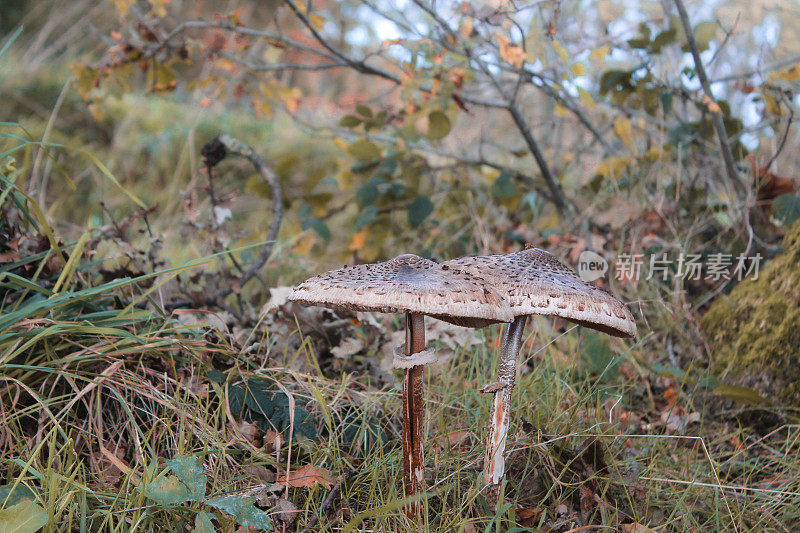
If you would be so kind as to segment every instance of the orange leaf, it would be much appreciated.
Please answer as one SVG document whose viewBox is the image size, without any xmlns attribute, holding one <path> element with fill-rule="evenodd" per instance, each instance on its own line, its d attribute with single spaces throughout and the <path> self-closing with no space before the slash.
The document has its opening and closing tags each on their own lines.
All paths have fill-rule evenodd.
<svg viewBox="0 0 800 533">
<path fill-rule="evenodd" d="M 291 486 L 296 488 L 305 487 L 311 487 L 317 483 L 321 485 L 326 489 L 329 489 L 337 482 L 337 478 L 324 468 L 316 468 L 310 465 L 305 465 L 297 470 L 289 473 L 278 478 L 278 483 L 286 483 Z"/>
<path fill-rule="evenodd" d="M 353 235 L 351 245 L 350 243 L 349 250 L 352 251 L 357 251 L 361 250 L 364 246 L 369 235 L 369 229 L 365 227 L 360 230 L 360 231 Z"/>
</svg>

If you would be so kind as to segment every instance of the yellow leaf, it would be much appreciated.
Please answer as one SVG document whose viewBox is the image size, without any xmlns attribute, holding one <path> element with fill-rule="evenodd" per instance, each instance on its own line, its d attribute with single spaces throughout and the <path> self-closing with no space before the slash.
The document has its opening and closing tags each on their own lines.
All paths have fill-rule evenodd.
<svg viewBox="0 0 800 533">
<path fill-rule="evenodd" d="M 565 117 L 568 113 L 568 112 L 567 108 L 560 104 L 556 104 L 554 107 L 554 114 L 558 117 Z"/>
<path fill-rule="evenodd" d="M 623 117 L 619 117 L 614 122 L 614 131 L 623 143 L 630 148 L 633 149 L 632 130 L 632 125 L 629 119 Z"/>
<path fill-rule="evenodd" d="M 465 18 L 460 21 L 459 27 L 459 32 L 462 38 L 469 39 L 472 35 L 474 28 L 473 18 Z"/>
<path fill-rule="evenodd" d="M 338 149 L 344 152 L 346 152 L 348 148 L 347 142 L 342 138 L 340 137 L 334 137 L 333 140 L 334 144 L 336 145 Z"/>
<path fill-rule="evenodd" d="M 586 74 L 586 70 L 584 66 L 579 63 L 575 63 L 571 68 L 572 74 L 577 77 Z"/>
<path fill-rule="evenodd" d="M 151 9 L 151 13 L 157 17 L 162 18 L 167 15 L 166 6 L 171 0 L 150 0 Z"/>
<path fill-rule="evenodd" d="M 497 178 L 500 175 L 501 171 L 495 168 L 484 165 L 481 168 L 481 172 L 486 179 L 488 183 L 493 183 Z"/>
<path fill-rule="evenodd" d="M 314 28 L 318 31 L 322 31 L 324 24 L 326 20 L 323 16 L 315 14 L 308 15 L 309 20 Z"/>
<path fill-rule="evenodd" d="M 497 33 L 495 37 L 499 47 L 500 55 L 503 60 L 516 68 L 520 68 L 524 64 L 525 58 L 525 53 L 519 45 L 510 43 L 509 39 L 505 35 Z"/>
<path fill-rule="evenodd" d="M 122 16 L 126 15 L 131 6 L 136 0 L 111 0 L 111 2 L 114 6 L 118 12 Z"/>
<path fill-rule="evenodd" d="M 586 90 L 580 87 L 578 89 L 579 93 L 579 97 L 586 107 L 591 109 L 595 107 L 596 103 L 590 93 Z"/>
<path fill-rule="evenodd" d="M 779 102 L 770 92 L 764 91 L 763 96 L 766 105 L 766 109 L 770 114 L 774 115 L 779 116 L 783 114 L 783 110 Z"/>
<path fill-rule="evenodd" d="M 311 232 L 307 232 L 300 235 L 297 241 L 293 247 L 293 252 L 300 256 L 304 256 L 309 255 L 312 249 L 316 239 L 314 234 Z"/>
<path fill-rule="evenodd" d="M 552 44 L 555 50 L 562 61 L 566 63 L 569 62 L 569 55 L 566 49 L 562 46 L 558 40 L 553 40 Z"/>
<path fill-rule="evenodd" d="M 609 52 L 609 47 L 606 45 L 599 47 L 592 51 L 589 56 L 589 59 L 593 61 L 600 60 L 604 59 Z"/>
<path fill-rule="evenodd" d="M 782 80 L 786 81 L 795 82 L 800 81 L 800 65 L 796 65 L 788 69 L 780 71 L 776 71 L 769 76 L 770 81 L 775 81 Z"/>
</svg>

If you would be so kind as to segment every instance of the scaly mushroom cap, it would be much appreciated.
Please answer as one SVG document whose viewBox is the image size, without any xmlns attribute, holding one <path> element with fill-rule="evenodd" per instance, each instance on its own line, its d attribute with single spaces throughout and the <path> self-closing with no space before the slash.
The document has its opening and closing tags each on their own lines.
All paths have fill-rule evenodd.
<svg viewBox="0 0 800 533">
<path fill-rule="evenodd" d="M 419 313 L 467 327 L 483 327 L 494 323 L 512 321 L 514 316 L 506 300 L 492 288 L 476 282 L 466 273 L 449 272 L 436 263 L 412 254 L 404 254 L 385 262 L 350 266 L 326 272 L 311 278 L 297 286 L 288 298 L 292 301 L 338 309 L 394 313 L 403 312 Z"/>
<path fill-rule="evenodd" d="M 543 250 L 532 248 L 511 254 L 467 257 L 459 258 L 442 263 L 441 267 L 464 273 L 506 295 L 515 316 L 536 314 L 561 317 L 587 327 L 620 337 L 633 337 L 636 333 L 636 325 L 631 312 L 621 301 L 593 285 L 586 283 L 551 254 Z"/>
</svg>

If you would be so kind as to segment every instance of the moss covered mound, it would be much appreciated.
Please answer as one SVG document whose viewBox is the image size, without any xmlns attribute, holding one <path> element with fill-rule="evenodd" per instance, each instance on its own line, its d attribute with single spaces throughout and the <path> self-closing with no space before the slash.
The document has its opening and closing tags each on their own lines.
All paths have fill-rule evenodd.
<svg viewBox="0 0 800 533">
<path fill-rule="evenodd" d="M 715 368 L 726 382 L 752 387 L 766 396 L 797 407 L 800 403 L 800 222 L 796 222 L 784 238 L 783 249 L 760 273 L 757 280 L 747 279 L 739 283 L 727 297 L 719 298 L 702 320 L 702 327 L 710 338 Z"/>
</svg>

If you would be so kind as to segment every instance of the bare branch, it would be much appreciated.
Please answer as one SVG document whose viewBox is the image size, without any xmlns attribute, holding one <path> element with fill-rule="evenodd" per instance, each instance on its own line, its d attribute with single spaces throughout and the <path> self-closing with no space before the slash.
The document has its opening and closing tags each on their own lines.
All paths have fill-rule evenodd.
<svg viewBox="0 0 800 533">
<path fill-rule="evenodd" d="M 550 192 L 551 198 L 553 202 L 560 214 L 565 215 L 571 210 L 560 186 L 555 179 L 544 156 L 533 135 L 529 124 L 522 115 L 521 111 L 516 103 L 511 102 L 507 108 L 516 125 L 523 137 L 529 150 L 534 157 Z"/>
<path fill-rule="evenodd" d="M 685 7 L 682 0 L 674 0 L 682 24 L 684 29 L 695 65 L 696 71 L 706 97 L 712 102 L 716 104 L 700 54 Z M 726 173 L 733 186 L 737 186 L 741 184 L 725 129 L 722 116 L 720 112 L 712 112 L 712 117 L 713 125 L 717 135 L 721 151 Z"/>
</svg>

